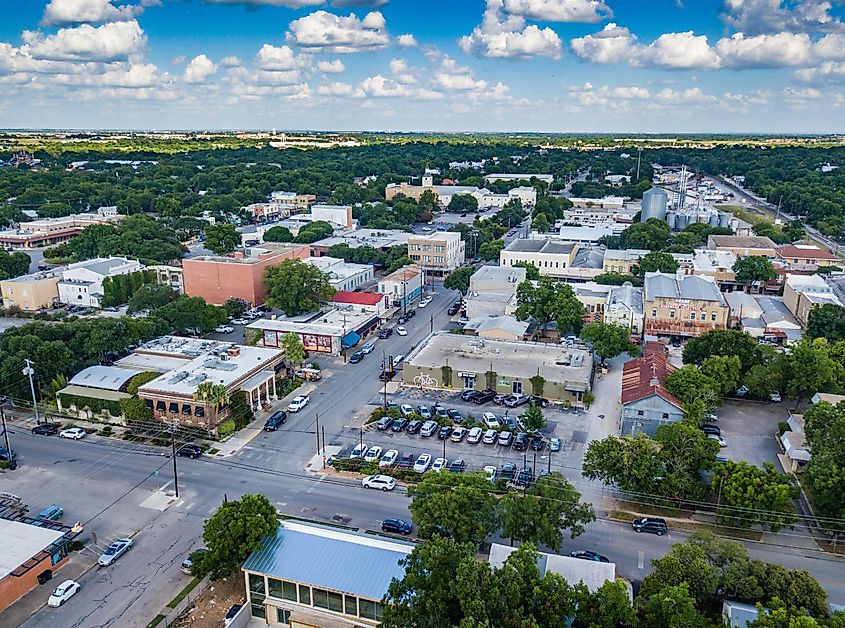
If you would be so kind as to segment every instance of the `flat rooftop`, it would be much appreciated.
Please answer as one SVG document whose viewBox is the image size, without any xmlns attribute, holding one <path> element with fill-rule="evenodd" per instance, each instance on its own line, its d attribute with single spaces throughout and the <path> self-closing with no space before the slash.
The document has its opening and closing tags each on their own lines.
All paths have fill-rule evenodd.
<svg viewBox="0 0 845 628">
<path fill-rule="evenodd" d="M 583 349 L 567 348 L 551 344 L 475 338 L 441 332 L 431 335 L 409 354 L 405 361 L 409 365 L 425 368 L 440 368 L 448 362 L 453 371 L 484 373 L 489 370 L 492 361 L 494 370 L 503 376 L 529 378 L 540 372 L 546 380 L 562 382 L 568 381 L 589 382 L 593 362 L 591 354 Z"/>
<path fill-rule="evenodd" d="M 297 318 L 259 319 L 247 325 L 247 329 L 266 330 L 281 332 L 293 332 L 305 334 L 328 335 L 342 335 L 344 328 L 347 332 L 356 330 L 372 320 L 375 315 L 370 311 L 362 312 L 360 307 L 349 305 L 340 305 L 335 309 L 325 310 L 306 318 L 299 317 Z"/>
<path fill-rule="evenodd" d="M 346 244 L 353 248 L 364 246 L 371 246 L 375 248 L 388 248 L 394 246 L 406 246 L 409 238 L 414 234 L 400 230 L 357 229 L 352 231 L 331 236 L 313 243 L 312 246 L 329 247 L 340 244 Z"/>
<path fill-rule="evenodd" d="M 209 255 L 199 256 L 186 258 L 184 262 L 201 262 L 214 263 L 237 264 L 246 265 L 255 264 L 274 257 L 288 253 L 295 252 L 304 248 L 308 249 L 308 245 L 289 243 L 263 243 L 259 246 L 249 247 L 242 256 L 236 257 L 231 256 Z"/>
<path fill-rule="evenodd" d="M 146 342 L 135 349 L 135 353 L 148 354 L 153 354 L 161 356 L 169 356 L 187 359 L 191 359 L 231 347 L 235 343 L 213 340 L 167 335 Z"/>
<path fill-rule="evenodd" d="M 536 239 L 517 239 L 512 241 L 504 250 L 508 252 L 517 252 L 570 255 L 577 245 L 572 242 L 563 242 L 549 238 L 538 238 Z"/>
<path fill-rule="evenodd" d="M 615 580 L 615 564 L 584 560 L 565 556 L 540 552 L 537 563 L 541 578 L 549 571 L 558 574 L 571 585 L 575 585 L 581 582 L 593 593 L 607 582 Z M 491 567 L 501 568 L 507 559 L 517 548 L 493 543 L 490 548 L 489 561 Z"/>
<path fill-rule="evenodd" d="M 140 387 L 139 391 L 148 393 L 155 392 L 182 395 L 193 395 L 200 383 L 207 382 L 231 386 L 252 372 L 273 367 L 274 361 L 284 355 L 281 351 L 269 348 L 229 344 L 226 349 L 197 357 L 147 383 Z"/>
<path fill-rule="evenodd" d="M 4 519 L 0 519 L 0 579 L 4 578 L 28 560 L 61 538 L 64 532 L 36 526 L 26 523 Z"/>
</svg>

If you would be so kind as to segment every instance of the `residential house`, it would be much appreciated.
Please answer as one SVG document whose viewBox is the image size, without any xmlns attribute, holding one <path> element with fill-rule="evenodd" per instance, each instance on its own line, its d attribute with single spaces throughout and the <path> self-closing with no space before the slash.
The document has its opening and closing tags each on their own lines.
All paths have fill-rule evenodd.
<svg viewBox="0 0 845 628">
<path fill-rule="evenodd" d="M 665 346 L 657 342 L 647 342 L 643 356 L 627 361 L 623 366 L 621 390 L 621 402 L 622 406 L 620 434 L 624 437 L 642 432 L 654 437 L 659 426 L 677 422 L 684 418 L 684 405 L 665 388 L 665 380 L 676 369 L 669 362 Z"/>
<path fill-rule="evenodd" d="M 712 278 L 655 272 L 645 274 L 644 283 L 644 313 L 645 333 L 649 335 L 676 336 L 691 337 L 700 335 L 712 329 L 726 329 L 728 320 L 729 309 L 723 295 Z"/>
<path fill-rule="evenodd" d="M 100 307 L 104 293 L 103 282 L 108 278 L 137 272 L 145 268 L 139 261 L 121 257 L 111 257 L 107 258 L 96 258 L 80 262 L 71 263 L 62 272 L 62 278 L 57 284 L 59 302 L 87 307 Z"/>
</svg>

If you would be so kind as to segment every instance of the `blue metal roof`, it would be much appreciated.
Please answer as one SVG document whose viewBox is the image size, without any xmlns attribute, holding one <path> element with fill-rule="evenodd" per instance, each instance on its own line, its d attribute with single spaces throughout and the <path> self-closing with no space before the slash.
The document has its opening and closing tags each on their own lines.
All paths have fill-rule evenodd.
<svg viewBox="0 0 845 628">
<path fill-rule="evenodd" d="M 252 553 L 243 565 L 244 570 L 265 574 L 271 577 L 293 581 L 379 601 L 385 594 L 392 579 L 404 577 L 404 570 L 398 562 L 412 551 L 414 546 L 410 544 L 305 524 L 285 524 L 279 527 L 275 536 L 264 538 L 262 550 Z"/>
<path fill-rule="evenodd" d="M 353 331 L 351 331 L 341 338 L 341 347 L 351 347 L 356 345 L 361 339 L 360 335 Z"/>
</svg>

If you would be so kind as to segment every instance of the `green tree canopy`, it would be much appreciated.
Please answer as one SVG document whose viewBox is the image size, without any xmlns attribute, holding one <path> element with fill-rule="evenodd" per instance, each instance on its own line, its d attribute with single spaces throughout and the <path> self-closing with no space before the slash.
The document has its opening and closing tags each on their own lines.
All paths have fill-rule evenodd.
<svg viewBox="0 0 845 628">
<path fill-rule="evenodd" d="M 454 290 L 459 290 L 462 294 L 466 294 L 469 288 L 470 277 L 473 275 L 476 269 L 472 266 L 462 266 L 451 272 L 446 278 L 443 283 L 444 288 Z"/>
<path fill-rule="evenodd" d="M 208 332 L 225 323 L 228 317 L 224 308 L 208 304 L 200 297 L 179 296 L 172 301 L 154 310 L 153 316 L 166 322 L 169 328 L 183 334 L 188 328 L 194 328 L 202 332 Z"/>
<path fill-rule="evenodd" d="M 281 344 L 284 349 L 287 362 L 293 365 L 300 365 L 306 360 L 306 352 L 300 337 L 296 333 L 290 332 L 282 337 Z"/>
<path fill-rule="evenodd" d="M 279 524 L 275 507 L 264 495 L 245 495 L 239 500 L 224 502 L 212 516 L 203 525 L 203 537 L 207 550 L 192 566 L 192 574 L 199 577 L 208 575 L 214 580 L 235 575 L 243 562 L 252 552 L 261 548 L 263 539 L 275 533 Z"/>
<path fill-rule="evenodd" d="M 219 255 L 224 255 L 233 252 L 237 246 L 241 244 L 241 236 L 237 231 L 235 225 L 227 223 L 210 224 L 204 229 L 205 237 L 205 247 Z"/>
<path fill-rule="evenodd" d="M 536 266 L 530 263 L 521 261 L 519 262 L 515 262 L 511 267 L 520 268 L 526 268 L 526 279 L 531 281 L 535 281 L 540 279 L 540 275 L 539 270 Z"/>
<path fill-rule="evenodd" d="M 675 371 L 665 378 L 665 388 L 686 405 L 697 399 L 702 399 L 708 407 L 717 405 L 719 390 L 719 386 L 696 366 L 692 365 L 687 365 Z"/>
<path fill-rule="evenodd" d="M 635 267 L 634 274 L 642 276 L 646 273 L 652 272 L 675 273 L 679 266 L 677 262 L 670 253 L 656 251 L 652 251 L 641 258 L 639 262 Z"/>
<path fill-rule="evenodd" d="M 777 273 L 771 261 L 762 256 L 747 256 L 738 258 L 734 264 L 732 270 L 734 271 L 737 282 L 749 284 L 757 282 L 767 282 L 773 280 L 777 277 Z"/>
<path fill-rule="evenodd" d="M 758 524 L 775 532 L 794 523 L 797 519 L 794 502 L 799 492 L 793 476 L 777 472 L 771 463 L 767 463 L 761 468 L 743 461 L 739 462 L 728 461 L 720 466 L 713 480 L 714 487 L 718 486 L 722 506 L 719 510 L 719 519 L 726 524 L 746 528 Z"/>
<path fill-rule="evenodd" d="M 498 261 L 500 252 L 504 247 L 504 243 L 502 239 L 498 239 L 483 243 L 478 250 L 478 256 L 485 261 Z"/>
<path fill-rule="evenodd" d="M 845 308 L 834 304 L 823 304 L 812 308 L 809 314 L 807 328 L 807 334 L 812 338 L 825 338 L 831 342 L 845 340 Z"/>
<path fill-rule="evenodd" d="M 569 284 L 557 282 L 549 277 L 541 277 L 536 284 L 526 280 L 517 287 L 517 297 L 518 307 L 516 311 L 516 317 L 522 321 L 532 317 L 536 320 L 545 328 L 553 319 L 557 324 L 558 332 L 562 334 L 571 331 L 579 332 L 582 326 L 583 306 L 578 300 Z"/>
<path fill-rule="evenodd" d="M 293 241 L 297 243 L 304 243 L 309 244 L 331 236 L 334 232 L 334 227 L 329 223 L 325 221 L 314 221 L 309 223 L 300 229 Z"/>
<path fill-rule="evenodd" d="M 845 368 L 830 355 L 831 346 L 825 338 L 810 339 L 806 338 L 792 346 L 785 359 L 785 371 L 784 376 L 787 394 L 799 402 L 818 392 L 825 393 L 841 393 L 845 380 Z"/>
<path fill-rule="evenodd" d="M 277 225 L 266 230 L 263 235 L 263 240 L 266 242 L 292 242 L 295 238 L 287 227 Z"/>
<path fill-rule="evenodd" d="M 668 247 L 671 233 L 667 222 L 652 218 L 644 222 L 638 222 L 633 224 L 621 233 L 619 242 L 620 248 L 627 249 L 646 249 L 652 251 L 660 251 L 664 250 Z"/>
<path fill-rule="evenodd" d="M 639 353 L 637 346 L 630 342 L 630 330 L 626 327 L 611 323 L 605 323 L 601 321 L 596 321 L 582 328 L 580 335 L 581 339 L 591 344 L 594 350 L 601 358 L 601 363 L 604 364 L 605 360 L 613 358 L 627 351 L 631 356 Z"/>
<path fill-rule="evenodd" d="M 696 609 L 695 599 L 690 593 L 688 583 L 682 583 L 676 586 L 668 586 L 661 589 L 648 596 L 638 596 L 638 613 L 641 626 L 659 626 L 663 628 L 709 628 L 712 624 L 701 612 Z"/>
<path fill-rule="evenodd" d="M 526 430 L 530 432 L 540 430 L 547 424 L 541 407 L 537 404 L 531 403 L 526 411 L 521 417 Z"/>
<path fill-rule="evenodd" d="M 248 308 L 248 304 L 244 299 L 237 297 L 231 297 L 226 300 L 223 306 L 225 309 L 228 316 L 232 318 L 240 318 Z"/>
<path fill-rule="evenodd" d="M 31 262 L 31 258 L 25 252 L 8 252 L 4 250 L 0 250 L 0 280 L 11 279 L 28 273 Z"/>
<path fill-rule="evenodd" d="M 145 311 L 153 311 L 177 299 L 180 295 L 169 286 L 164 284 L 147 284 L 140 287 L 130 298 L 127 309 L 127 313 L 133 313 Z"/>
<path fill-rule="evenodd" d="M 283 310 L 287 316 L 293 316 L 318 309 L 320 303 L 327 302 L 336 292 L 330 284 L 326 275 L 317 268 L 298 260 L 286 260 L 275 266 L 269 266 L 265 271 L 264 281 L 268 291 L 267 304 L 271 307 Z"/>
<path fill-rule="evenodd" d="M 449 212 L 464 213 L 473 212 L 478 209 L 478 201 L 475 197 L 468 194 L 456 194 L 451 197 L 448 207 Z"/>
<path fill-rule="evenodd" d="M 706 358 L 714 355 L 727 356 L 735 355 L 740 358 L 742 375 L 755 365 L 763 363 L 764 357 L 763 350 L 755 338 L 743 331 L 732 329 L 726 330 L 709 330 L 700 336 L 693 338 L 686 342 L 683 352 L 683 363 L 688 364 L 694 364 L 701 365 Z"/>
<path fill-rule="evenodd" d="M 803 477 L 812 490 L 813 502 L 818 514 L 831 519 L 825 526 L 845 532 L 845 492 L 845 402 L 841 402 L 834 406 L 826 402 L 820 402 L 807 409 L 804 416 L 806 422 L 805 429 L 806 439 L 813 453 Z"/>
<path fill-rule="evenodd" d="M 545 213 L 539 212 L 541 213 L 535 213 L 532 218 L 531 225 L 534 229 L 540 233 L 544 233 L 548 232 L 550 227 L 550 223 L 548 218 Z"/>
<path fill-rule="evenodd" d="M 720 355 L 715 355 L 705 358 L 702 362 L 700 371 L 714 383 L 719 394 L 723 396 L 730 394 L 739 387 L 741 375 L 741 362 L 739 357 L 735 355 L 726 356 Z"/>
</svg>

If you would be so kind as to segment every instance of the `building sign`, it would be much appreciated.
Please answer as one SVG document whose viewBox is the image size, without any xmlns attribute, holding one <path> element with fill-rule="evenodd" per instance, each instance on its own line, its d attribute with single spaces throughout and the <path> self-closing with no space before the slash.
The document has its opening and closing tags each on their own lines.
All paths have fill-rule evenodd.
<svg viewBox="0 0 845 628">
<path fill-rule="evenodd" d="M 314 334 L 300 334 L 300 335 L 304 348 L 308 351 L 331 353 L 332 351 L 332 340 L 331 336 Z"/>
<path fill-rule="evenodd" d="M 276 331 L 264 330 L 264 346 L 278 347 L 278 337 Z"/>
</svg>

